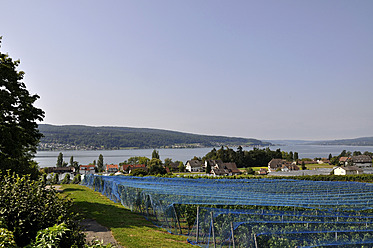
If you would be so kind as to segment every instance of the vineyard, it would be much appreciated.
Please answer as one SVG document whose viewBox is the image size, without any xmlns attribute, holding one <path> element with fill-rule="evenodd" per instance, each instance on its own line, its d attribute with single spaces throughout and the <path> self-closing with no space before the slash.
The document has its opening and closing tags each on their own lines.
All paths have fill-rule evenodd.
<svg viewBox="0 0 373 248">
<path fill-rule="evenodd" d="M 331 246 L 346 247 L 372 247 L 373 241 L 373 184 L 350 182 L 337 182 L 307 181 L 283 179 L 218 179 L 220 180 L 150 177 L 108 176 L 89 175 L 85 177 L 83 184 L 105 195 L 114 201 L 119 202 L 133 211 L 141 213 L 156 224 L 175 234 L 188 235 L 188 241 L 192 244 L 202 247 L 325 247 Z"/>
</svg>

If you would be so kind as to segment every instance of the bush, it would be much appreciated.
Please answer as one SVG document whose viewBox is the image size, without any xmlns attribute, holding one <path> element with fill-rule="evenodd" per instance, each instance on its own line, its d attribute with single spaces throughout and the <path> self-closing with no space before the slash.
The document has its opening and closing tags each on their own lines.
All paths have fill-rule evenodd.
<svg viewBox="0 0 373 248">
<path fill-rule="evenodd" d="M 59 175 L 57 173 L 53 173 L 52 175 L 51 184 L 54 185 L 59 183 Z"/>
<path fill-rule="evenodd" d="M 139 168 L 135 169 L 131 170 L 131 171 L 130 175 L 133 176 L 146 176 L 148 174 L 144 169 Z"/>
<path fill-rule="evenodd" d="M 71 211 L 72 201 L 60 197 L 54 189 L 50 190 L 46 189 L 45 184 L 41 181 L 33 181 L 27 176 L 20 176 L 9 173 L 6 175 L 0 173 L 0 218 L 2 218 L 8 230 L 12 232 L 17 245 L 23 247 L 35 241 L 38 231 L 63 223 L 64 223 L 69 230 L 64 233 L 59 246 L 61 248 L 74 246 L 79 247 L 84 247 L 84 235 L 80 229 L 77 215 Z"/>
<path fill-rule="evenodd" d="M 81 181 L 81 176 L 82 175 L 79 174 L 75 175 L 75 176 L 72 181 L 72 184 L 79 184 Z"/>
<path fill-rule="evenodd" d="M 64 178 L 61 183 L 64 184 L 69 184 L 70 182 L 70 174 L 66 174 Z"/>
<path fill-rule="evenodd" d="M 0 247 L 15 248 L 17 248 L 17 246 L 14 240 L 14 236 L 12 232 L 8 230 L 6 225 L 5 225 L 3 220 L 1 218 L 0 221 Z"/>
</svg>

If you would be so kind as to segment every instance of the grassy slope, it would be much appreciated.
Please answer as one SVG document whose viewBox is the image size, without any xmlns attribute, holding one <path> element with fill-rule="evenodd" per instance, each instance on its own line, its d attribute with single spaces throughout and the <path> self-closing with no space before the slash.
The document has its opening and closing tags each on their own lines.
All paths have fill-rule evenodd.
<svg viewBox="0 0 373 248">
<path fill-rule="evenodd" d="M 187 243 L 185 236 L 173 235 L 162 229 L 154 226 L 151 222 L 147 221 L 143 216 L 132 212 L 121 205 L 121 204 L 113 202 L 106 197 L 84 186 L 78 185 L 64 185 L 64 194 L 69 196 L 74 202 L 75 211 L 82 213 L 85 218 L 95 219 L 99 223 L 109 228 L 112 232 L 116 240 L 125 247 L 129 248 L 148 247 L 191 247 L 191 245 Z"/>
</svg>

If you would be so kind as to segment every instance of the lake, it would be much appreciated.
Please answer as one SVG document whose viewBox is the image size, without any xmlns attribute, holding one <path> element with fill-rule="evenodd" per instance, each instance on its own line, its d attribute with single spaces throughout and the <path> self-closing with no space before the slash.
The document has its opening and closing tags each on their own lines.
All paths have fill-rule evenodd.
<svg viewBox="0 0 373 248">
<path fill-rule="evenodd" d="M 145 156 L 151 159 L 151 156 L 153 149 L 135 149 L 131 150 L 102 150 L 88 151 L 80 150 L 58 151 L 38 151 L 34 160 L 39 163 L 39 167 L 52 167 L 56 165 L 58 155 L 61 151 L 64 156 L 64 161 L 69 163 L 71 155 L 74 157 L 74 161 L 78 161 L 79 164 L 87 164 L 91 163 L 95 160 L 97 161 L 100 154 L 103 155 L 105 164 L 117 164 L 126 160 L 131 157 L 138 156 Z M 298 152 L 299 158 L 303 158 L 328 157 L 330 153 L 334 156 L 338 155 L 344 150 L 353 152 L 354 151 L 366 152 L 365 151 L 373 152 L 373 146 L 343 146 L 339 145 L 335 146 L 309 145 L 289 145 L 287 146 L 270 146 L 271 151 L 279 148 L 283 151 L 290 152 L 288 151 Z M 191 159 L 195 156 L 202 157 L 212 150 L 212 148 L 187 148 L 183 149 L 157 149 L 161 159 L 170 158 L 174 161 L 181 161 L 185 162 Z M 244 147 L 244 150 L 252 150 L 252 147 Z"/>
</svg>

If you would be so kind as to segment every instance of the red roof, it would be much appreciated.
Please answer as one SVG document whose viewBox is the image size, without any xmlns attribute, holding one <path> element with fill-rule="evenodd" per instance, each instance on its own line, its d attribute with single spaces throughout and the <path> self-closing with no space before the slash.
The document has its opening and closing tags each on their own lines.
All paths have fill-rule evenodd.
<svg viewBox="0 0 373 248">
<path fill-rule="evenodd" d="M 95 168 L 95 165 L 80 165 L 80 169 L 86 168 L 85 169 Z"/>
<path fill-rule="evenodd" d="M 117 164 L 113 165 L 114 164 L 108 164 L 107 167 L 107 169 L 111 168 L 115 168 L 118 169 L 118 165 Z"/>
</svg>

